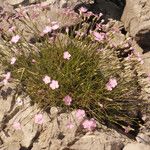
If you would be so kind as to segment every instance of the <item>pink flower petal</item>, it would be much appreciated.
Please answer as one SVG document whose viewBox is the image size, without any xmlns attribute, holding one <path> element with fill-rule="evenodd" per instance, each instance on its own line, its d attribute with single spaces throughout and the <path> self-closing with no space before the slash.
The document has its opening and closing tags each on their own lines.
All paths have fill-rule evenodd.
<svg viewBox="0 0 150 150">
<path fill-rule="evenodd" d="M 86 115 L 84 110 L 80 109 L 79 108 L 76 112 L 76 115 L 77 119 L 82 120 Z"/>
<path fill-rule="evenodd" d="M 69 122 L 68 124 L 67 122 L 67 128 L 72 129 L 74 127 L 73 123 Z"/>
<path fill-rule="evenodd" d="M 58 81 L 54 80 L 52 80 L 50 84 L 50 88 L 53 90 L 59 88 L 59 86 Z"/>
<path fill-rule="evenodd" d="M 23 103 L 22 99 L 19 97 L 16 99 L 16 104 L 19 106 L 21 106 Z"/>
<path fill-rule="evenodd" d="M 112 91 L 112 88 L 110 84 L 108 83 L 106 84 L 106 88 L 108 91 Z"/>
<path fill-rule="evenodd" d="M 46 34 L 52 31 L 52 28 L 50 26 L 46 26 L 44 30 L 43 31 L 44 34 Z"/>
<path fill-rule="evenodd" d="M 39 124 L 43 124 L 44 118 L 43 120 L 43 115 L 41 114 L 36 114 L 34 119 L 35 123 Z"/>
<path fill-rule="evenodd" d="M 13 64 L 11 65 L 15 64 L 16 60 L 16 59 L 17 58 L 13 57 L 12 56 L 10 64 Z"/>
<path fill-rule="evenodd" d="M 72 98 L 68 95 L 66 96 L 65 97 L 63 100 L 65 103 L 65 105 L 70 106 L 72 101 Z"/>
<path fill-rule="evenodd" d="M 49 84 L 51 82 L 51 78 L 50 77 L 46 75 L 43 79 L 43 80 L 45 84 Z"/>
<path fill-rule="evenodd" d="M 65 59 L 69 60 L 71 56 L 71 54 L 67 51 L 65 51 L 63 57 Z"/>
<path fill-rule="evenodd" d="M 96 41 L 100 41 L 104 40 L 105 36 L 106 36 L 105 33 L 99 33 L 94 31 L 93 34 Z"/>
<path fill-rule="evenodd" d="M 106 84 L 106 88 L 109 92 L 110 91 L 117 86 L 117 80 L 114 78 L 110 78 L 108 83 Z"/>
<path fill-rule="evenodd" d="M 56 24 L 51 27 L 53 31 L 54 30 L 56 30 L 60 27 L 58 26 L 60 25 Z"/>
<path fill-rule="evenodd" d="M 11 76 L 11 72 L 6 72 L 8 73 L 4 74 L 5 79 L 8 80 L 9 80 Z"/>
<path fill-rule="evenodd" d="M 12 125 L 15 130 L 20 130 L 21 128 L 21 124 L 18 122 L 14 122 L 13 125 Z"/>
<path fill-rule="evenodd" d="M 82 124 L 84 129 L 89 130 L 87 131 L 91 131 L 95 129 L 96 127 L 96 122 L 92 117 L 89 121 L 88 119 L 84 120 L 84 122 Z"/>
<path fill-rule="evenodd" d="M 87 12 L 87 8 L 83 7 L 82 7 L 79 9 L 80 13 L 84 13 Z"/>
<path fill-rule="evenodd" d="M 11 40 L 12 43 L 17 43 L 19 41 L 20 37 L 19 35 L 15 35 L 17 36 L 13 36 Z"/>
</svg>

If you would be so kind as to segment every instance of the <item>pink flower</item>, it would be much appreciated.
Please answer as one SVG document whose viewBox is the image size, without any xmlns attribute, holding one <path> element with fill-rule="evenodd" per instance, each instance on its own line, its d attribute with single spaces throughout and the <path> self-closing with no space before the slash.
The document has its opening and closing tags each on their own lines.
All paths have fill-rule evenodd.
<svg viewBox="0 0 150 150">
<path fill-rule="evenodd" d="M 106 84 L 106 88 L 108 91 L 112 91 L 112 89 L 113 89 L 109 83 Z"/>
<path fill-rule="evenodd" d="M 11 72 L 7 72 L 7 73 L 3 75 L 5 77 L 2 82 L 3 82 L 4 86 L 5 85 L 7 84 L 9 79 L 10 79 L 11 75 Z"/>
<path fill-rule="evenodd" d="M 67 51 L 65 51 L 63 57 L 65 59 L 69 60 L 71 56 L 71 54 Z"/>
<path fill-rule="evenodd" d="M 20 37 L 19 35 L 15 35 L 17 36 L 13 36 L 11 40 L 12 43 L 17 43 L 19 41 Z"/>
<path fill-rule="evenodd" d="M 8 82 L 8 81 L 9 80 L 5 79 L 2 81 L 5 86 Z"/>
<path fill-rule="evenodd" d="M 16 99 L 16 104 L 19 106 L 21 106 L 23 103 L 22 99 L 19 97 Z"/>
<path fill-rule="evenodd" d="M 43 80 L 45 84 L 49 84 L 51 82 L 51 78 L 50 77 L 46 75 L 43 79 Z"/>
<path fill-rule="evenodd" d="M 127 133 L 128 133 L 132 130 L 133 130 L 130 126 L 129 124 L 127 127 L 124 127 L 124 132 Z"/>
<path fill-rule="evenodd" d="M 113 78 L 109 80 L 109 82 L 112 88 L 116 87 L 117 85 L 117 80 L 114 78 Z"/>
<path fill-rule="evenodd" d="M 52 31 L 52 28 L 50 26 L 46 26 L 44 30 L 43 31 L 44 34 L 46 34 Z"/>
<path fill-rule="evenodd" d="M 16 28 L 17 27 L 13 26 L 8 29 L 9 32 L 13 32 Z"/>
<path fill-rule="evenodd" d="M 41 114 L 36 114 L 34 120 L 35 123 L 38 124 L 43 124 L 44 118 L 43 120 L 43 115 Z"/>
<path fill-rule="evenodd" d="M 15 130 L 20 130 L 21 128 L 21 124 L 18 122 L 14 122 L 13 125 L 12 125 Z"/>
<path fill-rule="evenodd" d="M 96 127 L 96 122 L 92 117 L 89 121 L 88 119 L 84 120 L 84 122 L 82 124 L 84 129 L 89 130 L 87 131 L 91 131 L 95 129 Z"/>
<path fill-rule="evenodd" d="M 68 124 L 67 122 L 67 128 L 72 129 L 74 127 L 73 123 L 69 122 Z"/>
<path fill-rule="evenodd" d="M 101 13 L 99 13 L 99 17 L 102 17 L 104 15 Z"/>
<path fill-rule="evenodd" d="M 85 116 L 85 111 L 81 109 L 78 109 L 76 112 L 76 117 L 80 120 L 82 120 L 86 115 Z"/>
<path fill-rule="evenodd" d="M 13 57 L 12 56 L 10 64 L 13 64 L 11 65 L 15 64 L 16 60 L 16 59 L 17 58 Z"/>
<path fill-rule="evenodd" d="M 96 41 L 100 41 L 104 40 L 105 36 L 105 33 L 99 33 L 94 31 L 93 34 Z"/>
<path fill-rule="evenodd" d="M 6 72 L 8 73 L 4 74 L 5 79 L 8 80 L 9 80 L 11 76 L 11 72 Z"/>
<path fill-rule="evenodd" d="M 106 85 L 106 89 L 110 91 L 117 86 L 117 80 L 114 78 L 110 78 L 108 83 Z"/>
<path fill-rule="evenodd" d="M 87 12 L 87 8 L 83 7 L 82 7 L 79 9 L 80 13 L 84 13 Z"/>
<path fill-rule="evenodd" d="M 56 30 L 60 27 L 58 26 L 60 25 L 56 24 L 51 27 L 53 31 L 54 30 Z"/>
<path fill-rule="evenodd" d="M 32 63 L 36 63 L 36 60 L 34 59 L 32 59 Z"/>
<path fill-rule="evenodd" d="M 58 81 L 54 80 L 53 79 L 50 85 L 50 88 L 53 90 L 59 88 L 59 86 Z"/>
<path fill-rule="evenodd" d="M 72 98 L 68 95 L 66 96 L 65 96 L 63 100 L 65 102 L 65 106 L 66 105 L 70 106 L 72 101 Z"/>
</svg>

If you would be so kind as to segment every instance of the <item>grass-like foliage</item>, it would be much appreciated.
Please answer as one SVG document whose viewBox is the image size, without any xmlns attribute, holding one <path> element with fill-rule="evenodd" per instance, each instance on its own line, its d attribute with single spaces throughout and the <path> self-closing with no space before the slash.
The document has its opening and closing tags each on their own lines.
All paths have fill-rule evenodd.
<svg viewBox="0 0 150 150">
<path fill-rule="evenodd" d="M 22 37 L 15 43 L 5 42 L 6 48 L 14 50 L 15 49 L 19 49 L 19 54 L 13 54 L 16 59 L 15 63 L 10 64 L 10 59 L 4 64 L 8 66 L 7 70 L 11 71 L 13 78 L 17 79 L 22 86 L 22 88 L 31 98 L 33 103 L 37 103 L 41 108 L 46 109 L 53 106 L 60 107 L 64 110 L 84 109 L 89 116 L 94 118 L 100 122 L 108 121 L 109 122 L 118 124 L 122 126 L 127 125 L 132 125 L 137 116 L 132 115 L 132 111 L 140 108 L 141 104 L 141 100 L 139 100 L 140 88 L 136 75 L 136 67 L 138 62 L 133 54 L 131 60 L 126 60 L 118 58 L 118 50 L 123 45 L 121 44 L 117 47 L 110 45 L 110 39 L 113 39 L 113 33 L 111 30 L 107 35 L 104 31 L 102 35 L 97 34 L 100 32 L 99 27 L 94 31 L 90 31 L 88 35 L 79 36 L 79 33 L 85 28 L 84 23 L 77 35 L 71 36 L 68 32 L 61 34 L 56 31 L 53 39 L 47 34 L 42 35 L 42 40 L 38 40 L 38 42 L 34 44 L 30 44 Z M 52 81 L 44 81 L 46 75 Z M 41 34 L 35 39 L 41 39 Z"/>
</svg>

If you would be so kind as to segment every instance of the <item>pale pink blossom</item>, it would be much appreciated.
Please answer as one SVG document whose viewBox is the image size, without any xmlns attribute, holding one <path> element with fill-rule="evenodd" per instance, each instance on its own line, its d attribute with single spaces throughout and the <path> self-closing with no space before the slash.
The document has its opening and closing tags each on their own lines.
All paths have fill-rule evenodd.
<svg viewBox="0 0 150 150">
<path fill-rule="evenodd" d="M 88 119 L 84 120 L 84 122 L 82 124 L 84 129 L 89 130 L 87 131 L 91 131 L 95 129 L 96 127 L 96 122 L 92 117 L 89 121 Z"/>
<path fill-rule="evenodd" d="M 13 125 L 12 125 L 15 130 L 20 130 L 21 128 L 21 124 L 18 122 L 14 122 Z"/>
<path fill-rule="evenodd" d="M 8 80 L 7 79 L 3 79 L 3 81 L 2 81 L 5 86 L 8 82 Z"/>
<path fill-rule="evenodd" d="M 15 35 L 17 36 L 13 36 L 11 40 L 12 43 L 17 43 L 19 41 L 20 37 L 19 35 Z"/>
<path fill-rule="evenodd" d="M 110 91 L 117 86 L 117 80 L 114 78 L 110 78 L 108 83 L 106 85 L 106 89 Z"/>
<path fill-rule="evenodd" d="M 16 27 L 14 26 L 11 27 L 7 30 L 10 32 L 11 32 L 15 31 Z"/>
<path fill-rule="evenodd" d="M 95 41 L 96 40 L 97 41 L 101 41 L 105 39 L 105 33 L 99 33 L 94 31 L 93 33 Z"/>
<path fill-rule="evenodd" d="M 5 85 L 9 82 L 8 81 L 11 77 L 11 72 L 7 72 L 7 73 L 3 75 L 5 77 L 2 82 L 3 82 L 4 86 Z"/>
<path fill-rule="evenodd" d="M 129 124 L 127 127 L 124 127 L 124 132 L 127 133 L 128 133 L 132 130 L 133 130 Z"/>
<path fill-rule="evenodd" d="M 36 114 L 34 120 L 35 123 L 38 124 L 43 124 L 44 119 L 42 114 Z"/>
<path fill-rule="evenodd" d="M 71 58 L 71 54 L 67 51 L 65 51 L 63 55 L 63 58 L 69 60 Z"/>
<path fill-rule="evenodd" d="M 46 26 L 43 31 L 44 34 L 46 34 L 52 31 L 52 28 L 50 26 Z"/>
<path fill-rule="evenodd" d="M 103 19 L 102 18 L 101 23 L 104 23 L 106 21 Z"/>
<path fill-rule="evenodd" d="M 13 57 L 12 56 L 10 64 L 13 64 L 11 65 L 15 64 L 16 60 L 16 59 L 17 58 Z"/>
<path fill-rule="evenodd" d="M 54 80 L 52 80 L 50 84 L 50 88 L 53 90 L 59 88 L 59 86 L 58 81 Z"/>
<path fill-rule="evenodd" d="M 79 10 L 80 13 L 84 13 L 87 12 L 87 8 L 83 7 L 82 6 Z"/>
<path fill-rule="evenodd" d="M 72 98 L 68 95 L 66 96 L 65 96 L 63 100 L 65 102 L 65 106 L 66 105 L 70 106 L 72 101 Z"/>
<path fill-rule="evenodd" d="M 52 21 L 51 24 L 54 24 L 52 25 L 59 23 L 56 21 Z"/>
<path fill-rule="evenodd" d="M 36 63 L 36 60 L 34 59 L 32 59 L 32 63 Z"/>
<path fill-rule="evenodd" d="M 72 122 L 68 122 L 70 123 L 67 123 L 66 127 L 67 125 L 67 128 L 72 129 L 74 126 Z"/>
<path fill-rule="evenodd" d="M 8 80 L 9 80 L 11 76 L 11 72 L 6 72 L 8 73 L 4 74 L 5 79 Z"/>
<path fill-rule="evenodd" d="M 46 75 L 43 79 L 43 80 L 45 84 L 49 84 L 51 82 L 51 78 L 50 77 Z"/>
<path fill-rule="evenodd" d="M 106 88 L 108 91 L 112 91 L 112 89 L 113 89 L 109 83 L 106 84 Z"/>
<path fill-rule="evenodd" d="M 79 108 L 76 112 L 76 115 L 77 119 L 82 120 L 86 115 L 84 110 L 80 109 Z"/>
<path fill-rule="evenodd" d="M 51 28 L 53 29 L 51 30 L 56 30 L 60 27 L 59 26 L 58 24 L 54 24 Z"/>
<path fill-rule="evenodd" d="M 21 106 L 23 103 L 22 99 L 19 97 L 16 99 L 16 104 L 19 106 Z"/>
<path fill-rule="evenodd" d="M 101 13 L 99 13 L 99 17 L 102 17 L 104 15 Z"/>
</svg>

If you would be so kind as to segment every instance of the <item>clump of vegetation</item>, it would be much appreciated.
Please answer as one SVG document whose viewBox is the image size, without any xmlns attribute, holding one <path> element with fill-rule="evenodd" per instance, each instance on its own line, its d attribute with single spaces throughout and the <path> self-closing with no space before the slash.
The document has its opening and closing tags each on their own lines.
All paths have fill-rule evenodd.
<svg viewBox="0 0 150 150">
<path fill-rule="evenodd" d="M 62 34 L 62 30 L 59 28 L 59 24 L 55 22 L 51 23 L 51 25 L 45 25 L 45 28 L 41 31 L 37 30 L 38 23 L 33 22 L 34 26 L 36 30 L 34 34 L 36 42 L 28 41 L 20 31 L 16 24 L 11 37 L 3 32 L 5 48 L 11 50 L 11 56 L 7 57 L 7 61 L 3 61 L 7 68 L 11 73 L 13 78 L 17 79 L 21 85 L 23 90 L 30 96 L 33 103 L 37 103 L 41 108 L 46 109 L 53 106 L 60 107 L 66 111 L 68 110 L 81 109 L 85 110 L 89 117 L 91 117 L 102 123 L 107 122 L 117 124 L 122 127 L 127 126 L 132 126 L 136 121 L 137 116 L 132 114 L 133 110 L 140 110 L 143 104 L 140 98 L 140 86 L 139 86 L 136 74 L 136 66 L 140 65 L 141 60 L 137 56 L 134 51 L 132 53 L 130 46 L 127 42 L 128 38 L 123 43 L 114 45 L 110 43 L 117 31 L 112 28 L 106 31 L 107 25 L 103 25 L 102 23 L 97 24 L 95 29 L 90 30 L 87 23 L 82 23 L 78 31 L 71 30 L 75 34 L 69 34 L 69 28 L 66 28 L 66 32 Z M 126 59 L 120 59 L 119 57 L 123 45 L 127 46 L 126 50 L 131 52 Z M 83 7 L 80 14 L 84 15 L 84 19 L 89 15 Z M 31 29 L 25 21 L 21 21 L 24 27 Z"/>
</svg>

